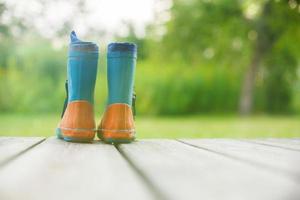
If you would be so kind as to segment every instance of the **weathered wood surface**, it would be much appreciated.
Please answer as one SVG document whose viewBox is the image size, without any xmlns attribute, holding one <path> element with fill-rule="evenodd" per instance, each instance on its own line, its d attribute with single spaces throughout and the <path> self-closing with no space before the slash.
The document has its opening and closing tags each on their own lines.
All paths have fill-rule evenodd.
<svg viewBox="0 0 300 200">
<path fill-rule="evenodd" d="M 139 177 L 134 172 L 127 163 L 113 146 L 100 143 L 89 144 L 69 143 L 53 138 L 51 138 L 32 149 L 0 170 L 0 199 L 73 199 L 122 199 L 125 195 L 133 199 L 151 199 L 151 193 Z"/>
<path fill-rule="evenodd" d="M 121 145 L 120 149 L 132 160 L 151 182 L 169 199 L 250 199 L 299 199 L 300 195 L 299 187 L 300 183 L 292 179 L 288 176 L 283 176 L 276 171 L 270 170 L 258 165 L 254 165 L 216 152 L 205 149 L 200 149 L 177 141 L 169 140 L 150 140 L 128 145 Z M 216 147 L 219 144 L 215 143 Z"/>
<path fill-rule="evenodd" d="M 31 138 L 27 137 L 28 138 L 24 138 L 18 137 L 20 138 L 4 137 L 0 137 L 0 166 L 4 165 L 10 161 L 11 160 L 15 158 L 19 155 L 26 152 L 27 151 L 31 148 L 38 144 L 44 140 L 44 138 L 40 137 L 35 137 Z"/>
<path fill-rule="evenodd" d="M 228 199 L 286 200 L 300 200 L 300 139 L 270 139 L 248 140 L 214 139 L 158 140 L 142 140 L 129 144 L 124 144 L 116 146 L 104 144 L 98 141 L 91 144 L 68 143 L 54 138 L 10 138 L 0 137 L 0 188 L 0 200 L 34 199 L 70 199 L 74 200 L 87 199 L 178 199 L 202 199 L 209 200 Z"/>
<path fill-rule="evenodd" d="M 300 139 L 261 139 L 259 140 L 248 140 L 248 141 L 257 143 L 275 147 L 287 149 L 291 150 L 300 151 Z"/>
<path fill-rule="evenodd" d="M 299 152 L 279 148 L 272 146 L 261 145 L 260 141 L 254 140 L 241 140 L 219 139 L 204 139 L 200 140 L 180 140 L 188 144 L 190 144 L 199 148 L 206 149 L 232 158 L 233 159 L 248 163 L 255 166 L 260 166 L 265 169 L 273 171 L 284 176 L 288 176 L 292 179 L 294 179 L 300 183 L 300 159 Z"/>
</svg>

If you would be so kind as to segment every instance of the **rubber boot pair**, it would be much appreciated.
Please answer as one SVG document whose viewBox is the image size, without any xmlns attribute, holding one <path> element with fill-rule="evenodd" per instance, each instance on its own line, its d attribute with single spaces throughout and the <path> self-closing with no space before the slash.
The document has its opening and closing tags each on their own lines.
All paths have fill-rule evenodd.
<svg viewBox="0 0 300 200">
<path fill-rule="evenodd" d="M 112 43 L 108 45 L 107 60 L 108 98 L 105 112 L 100 123 L 96 127 L 94 116 L 94 91 L 96 79 L 99 50 L 97 44 L 90 42 L 84 42 L 78 39 L 74 31 L 71 34 L 71 42 L 69 46 L 67 73 L 67 82 L 66 86 L 67 92 L 67 98 L 61 120 L 56 131 L 57 137 L 64 140 L 74 142 L 90 142 L 94 139 L 96 132 L 99 138 L 108 143 L 127 143 L 133 141 L 135 137 L 135 128 L 132 107 L 133 86 L 137 51 L 136 45 L 131 43 Z"/>
</svg>

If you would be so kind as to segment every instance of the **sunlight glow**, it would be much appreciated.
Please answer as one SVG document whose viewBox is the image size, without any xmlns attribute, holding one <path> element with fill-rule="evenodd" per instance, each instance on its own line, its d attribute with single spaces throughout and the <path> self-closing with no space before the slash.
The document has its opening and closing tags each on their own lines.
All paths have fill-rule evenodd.
<svg viewBox="0 0 300 200">
<path fill-rule="evenodd" d="M 21 18 L 24 23 L 31 24 L 42 34 L 46 37 L 50 38 L 54 36 L 55 32 L 68 24 L 72 24 L 72 28 L 77 30 L 80 35 L 87 35 L 90 29 L 100 32 L 104 32 L 111 35 L 115 33 L 121 35 L 126 35 L 126 24 L 130 23 L 133 25 L 138 36 L 144 36 L 145 32 L 145 27 L 150 23 L 154 21 L 156 16 L 154 12 L 164 8 L 169 1 L 155 0 L 125 0 L 111 0 L 107 1 L 103 0 L 90 0 L 85 2 L 85 7 L 84 11 L 79 10 L 74 1 L 65 0 L 57 1 L 28 0 L 24 1 L 16 0 L 5 0 L 8 7 L 8 12 L 5 20 L 15 17 Z"/>
</svg>

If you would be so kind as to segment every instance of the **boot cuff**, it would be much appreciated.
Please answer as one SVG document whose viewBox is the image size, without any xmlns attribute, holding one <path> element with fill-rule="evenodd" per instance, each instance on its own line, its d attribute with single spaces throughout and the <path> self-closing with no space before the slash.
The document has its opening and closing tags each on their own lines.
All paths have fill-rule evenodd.
<svg viewBox="0 0 300 200">
<path fill-rule="evenodd" d="M 78 39 L 75 32 L 73 30 L 70 35 L 71 43 L 70 41 L 69 48 L 69 56 L 73 56 L 81 54 L 94 54 L 98 55 L 98 48 L 97 44 L 96 44 L 92 42 L 88 42 L 82 41 Z"/>
<path fill-rule="evenodd" d="M 136 57 L 137 51 L 137 46 L 133 43 L 129 43 L 125 42 L 127 43 L 110 43 L 108 46 L 108 57 L 116 57 L 123 56 Z"/>
</svg>

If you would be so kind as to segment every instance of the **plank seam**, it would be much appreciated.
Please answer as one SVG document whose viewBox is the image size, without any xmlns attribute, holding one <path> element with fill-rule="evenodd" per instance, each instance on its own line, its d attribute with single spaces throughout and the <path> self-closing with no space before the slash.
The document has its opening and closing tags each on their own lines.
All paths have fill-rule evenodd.
<svg viewBox="0 0 300 200">
<path fill-rule="evenodd" d="M 282 175 L 285 177 L 291 178 L 292 179 L 298 183 L 300 182 L 300 174 L 284 170 L 276 167 L 258 162 L 251 160 L 243 158 L 229 154 L 217 151 L 207 148 L 199 146 L 183 141 L 179 139 L 176 139 L 176 141 L 191 147 L 198 149 L 203 150 L 219 155 L 229 158 L 233 160 L 238 161 L 242 163 L 245 163 L 254 167 L 259 168 L 257 167 L 261 168 L 277 172 L 277 173 Z"/>
<path fill-rule="evenodd" d="M 250 140 L 246 140 L 240 139 L 240 141 L 245 142 L 257 144 L 261 145 L 266 146 L 277 148 L 283 149 L 286 150 L 295 151 L 299 152 L 300 150 L 289 147 L 285 147 L 280 145 L 272 144 L 263 142 Z"/>
<path fill-rule="evenodd" d="M 170 199 L 166 197 L 160 190 L 160 189 L 155 186 L 155 185 L 148 177 L 138 166 L 134 164 L 133 160 L 128 156 L 126 154 L 119 146 L 119 144 L 115 144 L 114 146 L 124 159 L 132 168 L 136 173 L 142 180 L 147 187 L 154 196 L 155 198 L 153 199 L 162 200 L 166 200 Z"/>
<path fill-rule="evenodd" d="M 12 156 L 6 159 L 1 162 L 0 163 L 0 168 L 6 166 L 6 165 L 19 157 L 32 149 L 46 140 L 46 138 L 44 138 L 39 141 L 26 148 Z"/>
</svg>

